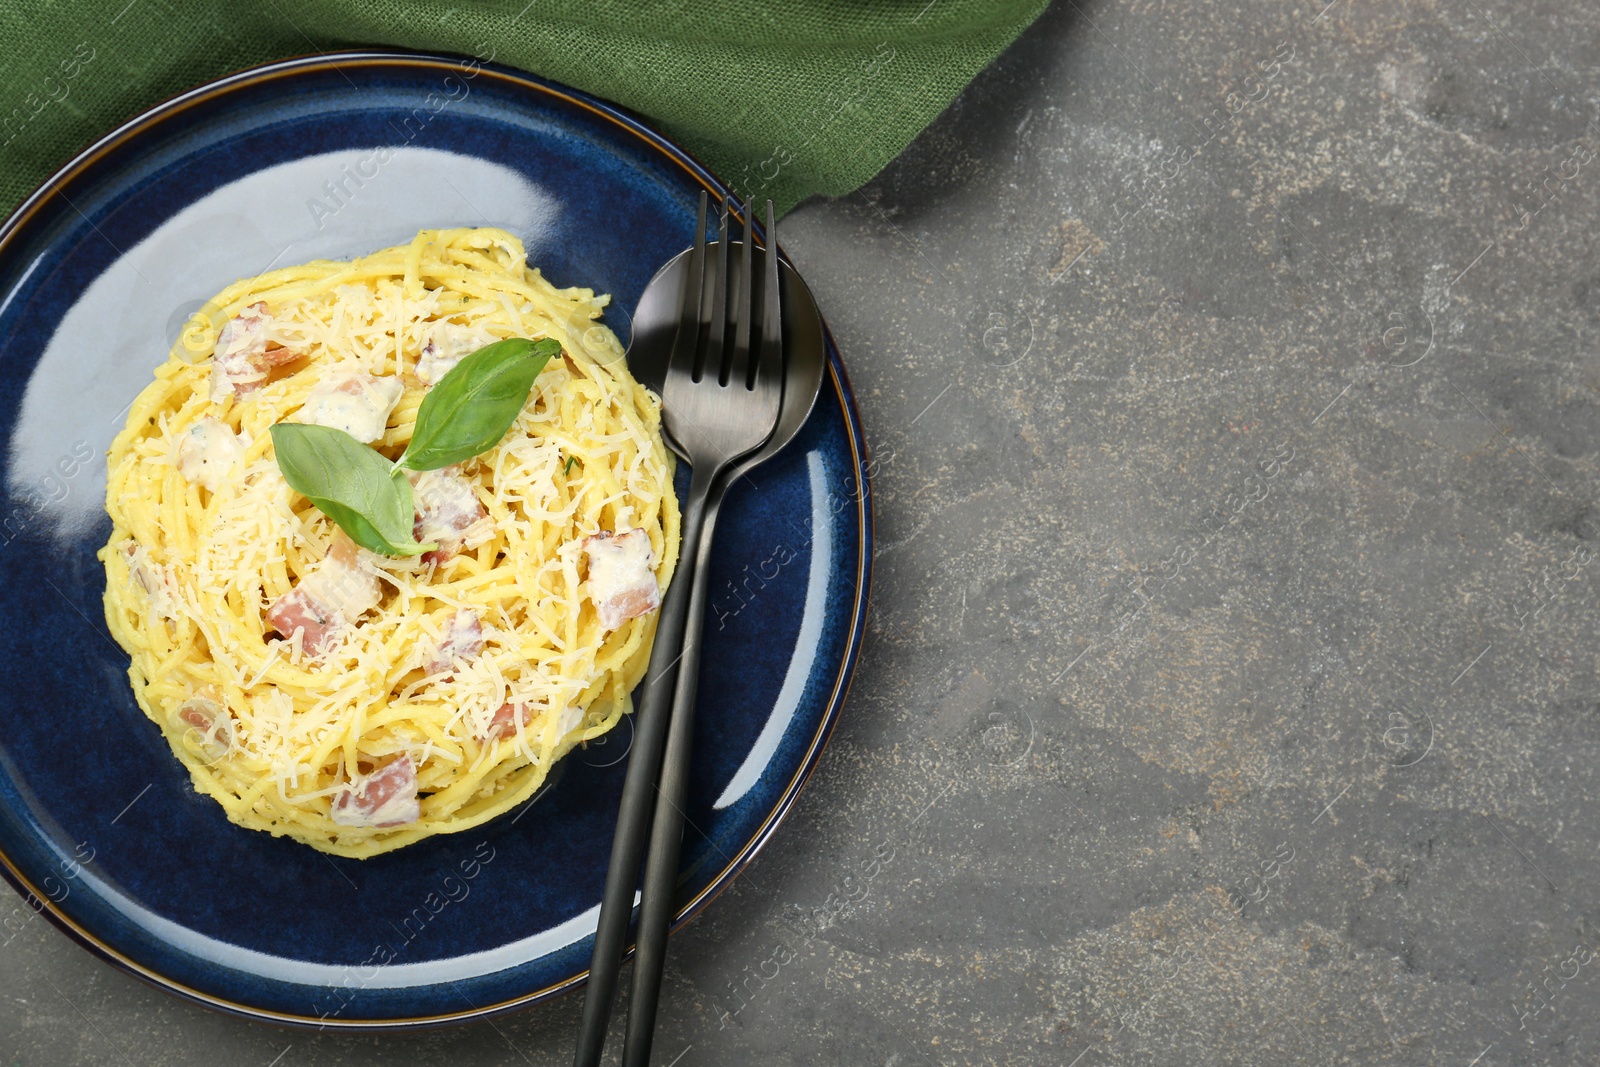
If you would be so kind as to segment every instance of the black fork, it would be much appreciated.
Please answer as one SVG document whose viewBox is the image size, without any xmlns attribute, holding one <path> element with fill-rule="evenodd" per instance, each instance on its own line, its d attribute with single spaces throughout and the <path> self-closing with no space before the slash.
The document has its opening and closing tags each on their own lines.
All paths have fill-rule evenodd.
<svg viewBox="0 0 1600 1067">
<path fill-rule="evenodd" d="M 691 486 L 683 507 L 679 564 L 663 603 L 639 711 L 598 925 L 575 1062 L 576 1067 L 595 1067 L 599 1062 L 620 968 L 646 830 L 650 832 L 637 937 L 638 948 L 624 1054 L 625 1066 L 648 1064 L 676 885 L 709 571 L 706 565 L 716 517 L 727 483 L 718 477 L 740 458 L 760 447 L 774 431 L 782 399 L 783 367 L 780 280 L 771 201 L 766 204 L 766 242 L 759 292 L 753 274 L 754 229 L 751 206 L 746 203 L 738 272 L 734 273 L 727 201 L 723 205 L 714 257 L 705 242 L 708 200 L 703 192 L 677 333 L 662 390 L 663 422 L 669 446 L 691 466 Z"/>
</svg>

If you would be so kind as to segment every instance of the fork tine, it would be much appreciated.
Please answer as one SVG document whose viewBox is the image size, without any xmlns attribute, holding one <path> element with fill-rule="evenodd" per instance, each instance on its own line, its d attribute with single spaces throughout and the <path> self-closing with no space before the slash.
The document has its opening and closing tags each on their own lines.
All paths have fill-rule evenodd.
<svg viewBox="0 0 1600 1067">
<path fill-rule="evenodd" d="M 728 293 L 728 275 L 730 267 L 728 224 L 728 200 L 723 197 L 719 214 L 718 246 L 714 273 L 709 297 L 710 303 L 709 332 L 706 345 L 696 359 L 693 381 L 700 382 L 709 369 L 721 377 L 727 330 L 726 318 Z"/>
<path fill-rule="evenodd" d="M 761 301 L 761 332 L 759 357 L 750 386 L 763 379 L 770 382 L 782 382 L 782 334 L 781 279 L 777 248 L 773 203 L 770 199 L 766 202 L 765 239 L 765 258 L 763 276 L 763 295 Z"/>
<path fill-rule="evenodd" d="M 744 206 L 744 230 L 739 259 L 740 265 L 738 286 L 730 311 L 733 317 L 734 345 L 721 380 L 724 385 L 731 383 L 746 389 L 752 388 L 749 378 L 752 305 L 755 295 L 754 283 L 751 273 L 754 236 L 753 205 L 747 200 Z"/>
<path fill-rule="evenodd" d="M 708 195 L 703 189 L 700 198 L 697 224 L 685 282 L 683 302 L 669 363 L 670 367 L 688 367 L 692 365 L 700 349 L 699 341 L 702 316 L 702 294 L 707 251 L 705 238 Z"/>
</svg>

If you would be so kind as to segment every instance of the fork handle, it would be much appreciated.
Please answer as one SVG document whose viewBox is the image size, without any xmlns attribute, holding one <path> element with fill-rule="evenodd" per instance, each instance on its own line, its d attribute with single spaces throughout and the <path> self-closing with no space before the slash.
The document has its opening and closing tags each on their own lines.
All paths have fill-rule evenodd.
<svg viewBox="0 0 1600 1067">
<path fill-rule="evenodd" d="M 716 480 L 704 503 L 703 524 L 695 563 L 664 755 L 660 768 L 657 799 L 645 865 L 635 961 L 622 1067 L 648 1067 L 664 967 L 669 923 L 674 912 L 695 715 L 701 650 L 710 570 L 708 562 L 717 514 L 729 481 Z"/>
<path fill-rule="evenodd" d="M 714 523 L 715 505 L 707 506 L 716 472 L 705 464 L 694 469 L 680 527 L 682 554 L 661 606 L 652 652 L 635 723 L 635 739 L 629 757 L 597 929 L 575 1057 L 575 1067 L 596 1067 L 600 1061 L 624 952 L 647 831 L 656 802 L 657 777 L 674 705 L 674 679 L 685 677 L 686 623 L 697 645 L 702 627 L 694 621 L 703 611 L 705 581 L 699 578 L 711 532 L 708 514 Z M 686 673 L 692 678 L 699 659 L 697 650 Z M 643 901 L 651 900 L 647 887 Z"/>
</svg>

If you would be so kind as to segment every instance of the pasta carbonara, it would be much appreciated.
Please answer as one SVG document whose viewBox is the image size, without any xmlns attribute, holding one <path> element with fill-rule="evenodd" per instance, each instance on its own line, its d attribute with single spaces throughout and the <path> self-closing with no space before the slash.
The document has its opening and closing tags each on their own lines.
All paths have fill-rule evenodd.
<svg viewBox="0 0 1600 1067">
<path fill-rule="evenodd" d="M 526 264 L 522 243 L 499 229 L 425 230 L 409 243 L 349 262 L 316 261 L 233 283 L 193 320 L 136 401 L 109 452 L 106 615 L 113 636 L 130 653 L 132 690 L 194 780 L 240 826 L 288 836 L 329 853 L 361 858 L 483 823 L 529 799 L 566 751 L 611 729 L 631 708 L 629 694 L 645 671 L 660 601 L 677 559 L 679 517 L 657 399 L 628 375 L 616 337 L 596 322 L 609 299 L 582 288 L 557 289 Z M 393 459 L 407 446 L 421 399 L 455 363 L 482 346 L 507 337 L 555 338 L 564 350 L 540 372 L 526 406 L 500 444 L 461 465 L 413 476 L 416 539 L 439 547 L 405 559 L 359 549 L 329 518 L 289 487 L 276 465 L 269 428 L 281 420 L 339 427 Z"/>
</svg>

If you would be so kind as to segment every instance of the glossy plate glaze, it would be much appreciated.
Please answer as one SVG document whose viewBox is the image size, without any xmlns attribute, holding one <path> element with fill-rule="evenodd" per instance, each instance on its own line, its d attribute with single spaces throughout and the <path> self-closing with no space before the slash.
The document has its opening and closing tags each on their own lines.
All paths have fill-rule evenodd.
<svg viewBox="0 0 1600 1067">
<path fill-rule="evenodd" d="M 529 76 L 443 57 L 366 52 L 292 60 L 239 74 L 178 97 L 109 135 L 57 174 L 0 229 L 0 426 L 5 473 L 0 509 L 0 677 L 0 869 L 68 934 L 113 963 L 177 994 L 250 1017 L 328 1027 L 401 1028 L 477 1018 L 552 996 L 585 977 L 632 725 L 566 758 L 531 804 L 484 827 L 364 861 L 338 859 L 228 823 L 214 801 L 200 795 L 130 695 L 127 657 L 108 636 L 102 616 L 105 448 L 182 325 L 222 285 L 280 264 L 353 255 L 404 242 L 420 228 L 494 224 L 519 235 L 549 279 L 614 294 L 606 323 L 627 339 L 630 313 L 654 270 L 691 242 L 699 191 L 725 188 L 683 152 L 611 106 Z M 811 771 L 839 711 L 860 640 L 869 574 L 871 514 L 860 428 L 832 340 L 823 394 L 795 443 L 730 494 L 718 530 L 681 894 L 680 922 L 722 890 L 774 830 Z"/>
</svg>

